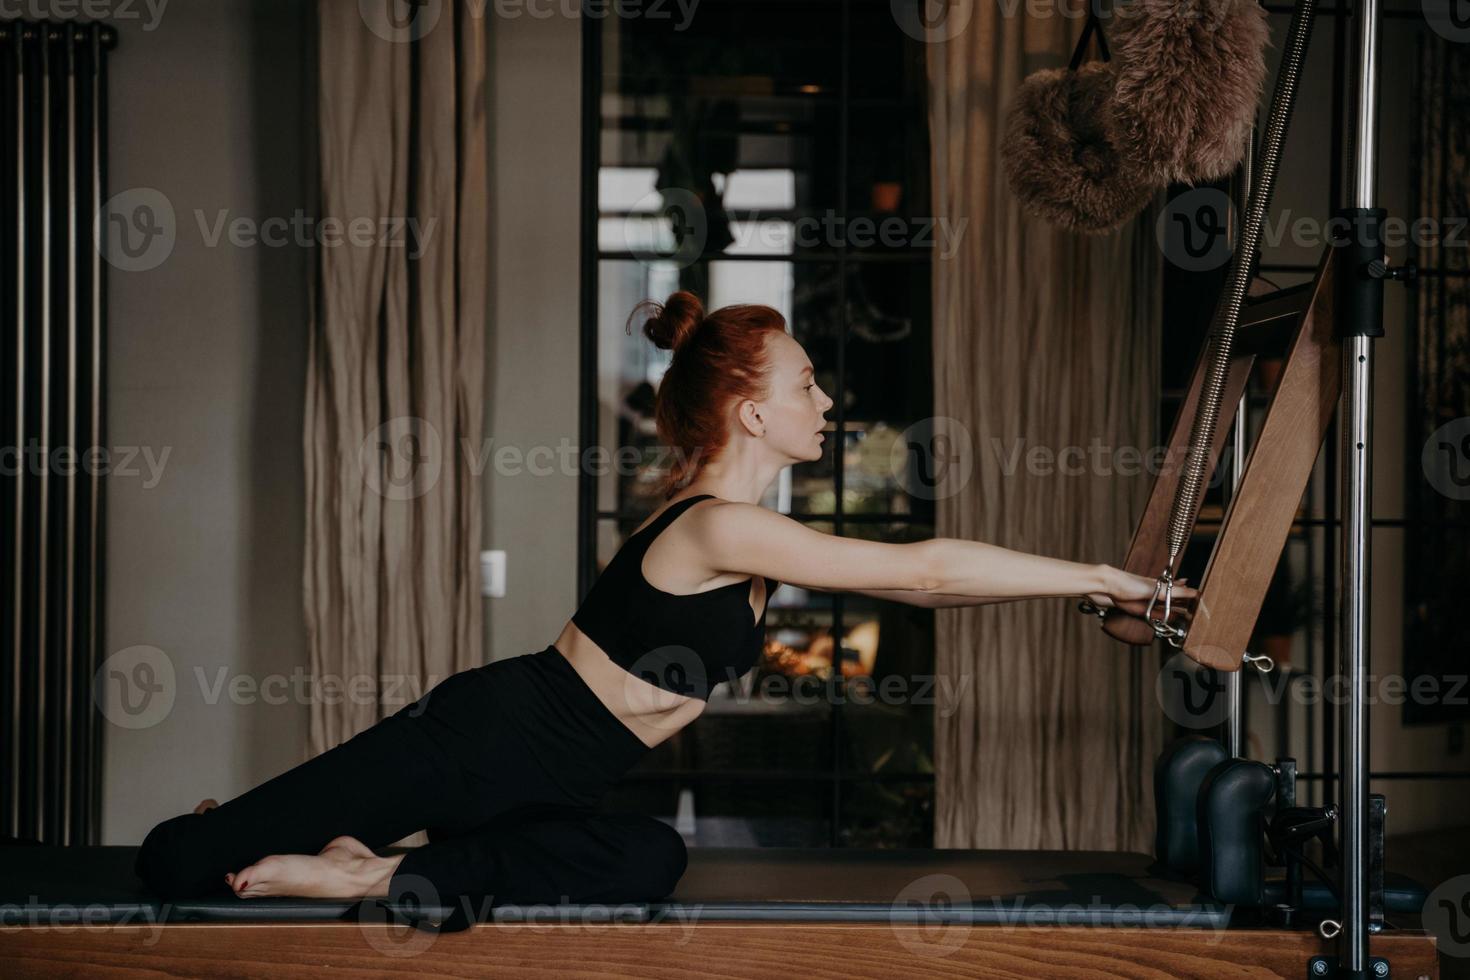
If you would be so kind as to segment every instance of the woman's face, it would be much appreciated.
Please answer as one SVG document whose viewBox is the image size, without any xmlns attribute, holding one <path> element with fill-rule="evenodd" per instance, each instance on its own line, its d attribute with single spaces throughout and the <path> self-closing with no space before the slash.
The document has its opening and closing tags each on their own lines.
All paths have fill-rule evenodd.
<svg viewBox="0 0 1470 980">
<path fill-rule="evenodd" d="M 765 428 L 764 439 L 770 448 L 795 460 L 810 461 L 820 459 L 825 436 L 821 431 L 827 423 L 824 414 L 834 403 L 816 382 L 813 365 L 801 345 L 788 334 L 771 332 L 767 347 L 771 358 L 770 395 L 757 409 Z"/>
</svg>

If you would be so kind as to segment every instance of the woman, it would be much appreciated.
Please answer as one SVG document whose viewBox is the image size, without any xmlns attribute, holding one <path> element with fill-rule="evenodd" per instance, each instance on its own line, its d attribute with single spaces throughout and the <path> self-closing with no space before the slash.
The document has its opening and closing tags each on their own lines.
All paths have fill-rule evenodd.
<svg viewBox="0 0 1470 980">
<path fill-rule="evenodd" d="M 495 904 L 634 902 L 667 896 L 687 866 L 684 842 L 667 823 L 643 815 L 599 812 L 595 807 L 608 788 L 651 749 L 702 714 L 713 686 L 748 672 L 762 652 L 766 601 L 781 579 L 822 591 L 842 590 L 930 607 L 1072 595 L 1141 614 L 1155 582 L 1109 566 L 1058 560 L 954 538 L 895 544 L 827 535 L 757 504 L 784 466 L 820 459 L 830 399 L 815 381 L 813 366 L 777 311 L 765 306 L 728 306 L 706 316 L 696 296 L 678 291 L 664 304 L 653 303 L 643 333 L 660 348 L 676 352 L 658 391 L 655 412 L 659 436 L 677 457 L 663 489 L 667 503 L 625 542 L 555 641 L 544 650 L 456 673 L 415 702 L 342 744 L 219 806 L 210 800 L 153 828 L 139 851 L 137 871 L 167 898 L 230 890 L 236 895 L 403 900 L 411 892 L 422 905 L 456 908 L 450 928 L 462 928 Z M 430 843 L 400 855 L 380 856 L 373 850 L 427 828 Z M 1177 609 L 1185 615 L 1195 590 L 1180 585 Z"/>
</svg>

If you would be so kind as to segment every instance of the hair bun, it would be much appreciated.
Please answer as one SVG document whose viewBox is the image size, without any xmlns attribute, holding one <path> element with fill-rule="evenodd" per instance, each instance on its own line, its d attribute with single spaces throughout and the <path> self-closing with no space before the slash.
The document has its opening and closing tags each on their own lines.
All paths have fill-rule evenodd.
<svg viewBox="0 0 1470 980">
<path fill-rule="evenodd" d="M 694 293 L 680 290 L 674 293 L 662 304 L 652 301 L 645 301 L 638 308 L 650 307 L 653 311 L 642 327 L 645 336 L 661 349 L 676 351 L 686 343 L 704 320 L 704 309 L 700 300 Z"/>
</svg>

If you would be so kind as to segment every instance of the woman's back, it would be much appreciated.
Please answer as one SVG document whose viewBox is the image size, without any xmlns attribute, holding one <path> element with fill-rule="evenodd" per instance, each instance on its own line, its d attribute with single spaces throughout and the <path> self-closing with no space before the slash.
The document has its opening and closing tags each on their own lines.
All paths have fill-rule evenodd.
<svg viewBox="0 0 1470 980">
<path fill-rule="evenodd" d="M 686 586 L 676 580 L 698 564 L 697 554 L 675 525 L 680 514 L 717 497 L 703 492 L 672 501 L 631 534 L 608 565 L 554 643 L 603 702 L 647 744 L 654 745 L 699 716 L 713 686 L 741 676 L 757 663 L 765 642 L 765 606 L 776 581 L 758 576 L 719 576 L 731 580 L 700 589 L 709 579 Z"/>
</svg>

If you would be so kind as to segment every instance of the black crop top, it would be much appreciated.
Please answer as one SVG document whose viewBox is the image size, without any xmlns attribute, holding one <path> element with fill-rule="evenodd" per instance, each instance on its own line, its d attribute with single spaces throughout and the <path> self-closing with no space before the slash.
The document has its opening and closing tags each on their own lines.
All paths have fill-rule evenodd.
<svg viewBox="0 0 1470 980">
<path fill-rule="evenodd" d="M 656 588 L 643 577 L 642 560 L 652 540 L 694 502 L 715 495 L 698 494 L 670 504 L 654 521 L 628 538 L 604 569 L 571 619 L 575 625 L 625 670 L 665 690 L 707 700 L 714 685 L 741 677 L 756 664 L 765 641 L 765 608 L 756 618 L 749 602 L 751 578 L 696 593 L 674 594 Z M 766 577 L 766 605 L 779 581 Z"/>
</svg>

